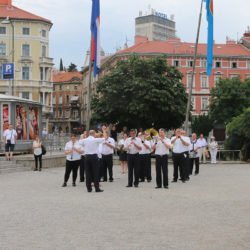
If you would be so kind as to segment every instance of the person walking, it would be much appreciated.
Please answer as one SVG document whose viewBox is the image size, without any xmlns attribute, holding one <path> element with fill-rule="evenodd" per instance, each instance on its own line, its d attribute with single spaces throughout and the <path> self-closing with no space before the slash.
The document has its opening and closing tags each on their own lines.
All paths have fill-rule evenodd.
<svg viewBox="0 0 250 250">
<path fill-rule="evenodd" d="M 190 166 L 189 170 L 190 170 L 189 174 L 192 175 L 193 173 L 193 166 L 195 162 L 195 175 L 198 175 L 199 173 L 199 166 L 200 150 L 201 146 L 198 140 L 197 141 L 197 137 L 196 133 L 194 133 L 192 134 L 191 143 L 189 156 L 190 158 Z"/>
<path fill-rule="evenodd" d="M 216 160 L 218 149 L 218 143 L 216 141 L 214 136 L 211 136 L 211 140 L 209 144 L 208 145 L 211 157 L 211 164 L 216 164 Z"/>
<path fill-rule="evenodd" d="M 34 141 L 33 142 L 34 157 L 35 161 L 35 166 L 34 171 L 37 171 L 38 169 L 38 160 L 39 162 L 39 171 L 43 170 L 42 169 L 42 143 L 39 139 L 39 137 L 37 134 L 36 137 Z"/>
<path fill-rule="evenodd" d="M 4 131 L 3 138 L 4 138 L 5 150 L 6 157 L 8 161 L 11 161 L 13 157 L 13 154 L 16 142 L 17 134 L 15 129 L 14 131 L 12 124 L 9 124 L 8 127 L 8 129 Z"/>
<path fill-rule="evenodd" d="M 121 163 L 122 173 L 122 174 L 126 174 L 127 172 L 128 167 L 127 162 L 127 153 L 125 149 L 124 148 L 125 142 L 128 137 L 127 133 L 125 133 L 124 132 L 123 137 L 119 142 L 118 145 L 118 149 L 120 153 L 119 154 L 119 159 Z"/>
<path fill-rule="evenodd" d="M 200 163 L 202 159 L 204 164 L 206 163 L 206 156 L 207 146 L 207 142 L 203 135 L 204 134 L 200 134 L 200 136 L 198 140 L 199 144 L 201 145 L 200 154 Z"/>
</svg>

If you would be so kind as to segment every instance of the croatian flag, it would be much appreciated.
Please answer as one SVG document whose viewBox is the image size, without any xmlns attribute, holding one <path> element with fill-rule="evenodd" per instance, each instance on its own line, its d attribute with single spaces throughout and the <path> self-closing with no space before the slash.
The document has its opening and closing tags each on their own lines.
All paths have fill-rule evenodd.
<svg viewBox="0 0 250 250">
<path fill-rule="evenodd" d="M 92 60 L 94 63 L 94 78 L 98 74 L 100 67 L 101 45 L 100 47 L 100 1 L 98 0 L 92 0 L 92 9 L 91 24 L 92 44 L 92 50 L 91 52 Z"/>
<path fill-rule="evenodd" d="M 204 0 L 206 3 L 207 16 L 208 26 L 208 32 L 207 49 L 207 75 L 211 76 L 212 69 L 213 63 L 213 13 L 213 0 Z"/>
</svg>

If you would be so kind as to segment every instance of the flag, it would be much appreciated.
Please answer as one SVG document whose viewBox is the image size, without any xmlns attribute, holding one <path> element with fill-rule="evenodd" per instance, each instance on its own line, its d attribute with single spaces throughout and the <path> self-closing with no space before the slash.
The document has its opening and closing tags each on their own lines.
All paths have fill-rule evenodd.
<svg viewBox="0 0 250 250">
<path fill-rule="evenodd" d="M 91 27 L 92 45 L 92 49 L 91 53 L 92 61 L 94 64 L 94 76 L 95 78 L 98 73 L 100 68 L 100 57 L 101 53 L 100 38 L 100 1 L 98 0 L 92 0 L 92 8 L 91 23 Z"/>
<path fill-rule="evenodd" d="M 213 0 L 204 0 L 206 3 L 207 16 L 208 26 L 208 31 L 207 48 L 207 75 L 211 76 L 212 69 L 213 63 L 213 13 Z"/>
</svg>

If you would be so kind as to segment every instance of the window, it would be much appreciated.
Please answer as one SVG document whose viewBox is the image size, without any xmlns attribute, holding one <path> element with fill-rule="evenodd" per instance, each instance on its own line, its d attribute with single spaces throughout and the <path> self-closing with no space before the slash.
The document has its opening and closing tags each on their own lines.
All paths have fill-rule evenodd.
<svg viewBox="0 0 250 250">
<path fill-rule="evenodd" d="M 207 62 L 205 61 L 201 61 L 201 66 L 202 68 L 206 68 L 207 66 Z"/>
<path fill-rule="evenodd" d="M 201 88 L 205 89 L 208 88 L 208 77 L 206 76 L 201 76 Z"/>
<path fill-rule="evenodd" d="M 188 61 L 188 67 L 193 67 L 193 61 Z"/>
<path fill-rule="evenodd" d="M 62 90 L 62 84 L 59 85 L 59 90 Z"/>
<path fill-rule="evenodd" d="M 78 110 L 73 110 L 73 118 L 72 116 L 73 120 L 77 120 L 79 118 L 78 115 L 79 114 Z"/>
<path fill-rule="evenodd" d="M 4 67 L 0 66 L 0 79 L 3 79 L 3 68 Z"/>
<path fill-rule="evenodd" d="M 222 77 L 222 76 L 220 73 L 219 75 L 215 75 L 214 79 L 215 85 L 216 86 Z"/>
<path fill-rule="evenodd" d="M 56 87 L 55 89 L 55 85 L 53 85 L 53 91 L 55 91 Z"/>
<path fill-rule="evenodd" d="M 42 30 L 42 37 L 46 37 L 46 30 Z"/>
<path fill-rule="evenodd" d="M 215 62 L 215 68 L 221 68 L 221 62 L 217 61 L 219 62 Z"/>
<path fill-rule="evenodd" d="M 175 67 L 179 67 L 179 65 L 180 65 L 178 60 L 174 60 L 174 65 Z"/>
<path fill-rule="evenodd" d="M 248 61 L 247 64 L 247 68 L 250 69 L 250 61 Z"/>
<path fill-rule="evenodd" d="M 196 110 L 196 106 L 195 97 L 191 97 L 192 111 L 195 111 Z"/>
<path fill-rule="evenodd" d="M 66 102 L 69 103 L 70 102 L 70 98 L 68 94 L 66 97 Z"/>
<path fill-rule="evenodd" d="M 6 27 L 0 27 L 0 34 L 6 34 Z"/>
<path fill-rule="evenodd" d="M 238 74 L 232 74 L 231 77 L 231 79 L 240 77 L 240 75 Z"/>
<path fill-rule="evenodd" d="M 191 78 L 192 78 L 191 74 L 188 74 L 187 77 L 187 86 L 189 89 L 191 82 Z M 195 88 L 195 77 L 193 80 L 192 88 Z"/>
<path fill-rule="evenodd" d="M 60 110 L 62 109 L 58 110 L 58 117 L 61 118 L 62 118 L 63 114 L 62 110 Z"/>
<path fill-rule="evenodd" d="M 63 102 L 63 98 L 61 94 L 59 97 L 59 104 L 62 104 Z"/>
<path fill-rule="evenodd" d="M 6 55 L 6 44 L 4 43 L 0 43 L 0 55 Z"/>
<path fill-rule="evenodd" d="M 29 92 L 22 92 L 22 98 L 27 99 L 29 99 Z"/>
<path fill-rule="evenodd" d="M 67 88 L 68 91 L 70 88 L 68 84 L 66 88 Z"/>
<path fill-rule="evenodd" d="M 22 79 L 25 80 L 29 80 L 29 67 L 22 67 Z"/>
<path fill-rule="evenodd" d="M 237 68 L 237 62 L 232 62 L 231 66 L 233 67 L 231 68 Z"/>
<path fill-rule="evenodd" d="M 42 57 L 46 57 L 46 53 L 47 55 L 46 50 L 46 46 L 42 46 Z"/>
<path fill-rule="evenodd" d="M 74 90 L 77 90 L 78 88 L 78 86 L 76 84 L 74 87 Z"/>
<path fill-rule="evenodd" d="M 53 104 L 56 104 L 56 96 L 53 96 Z"/>
<path fill-rule="evenodd" d="M 65 113 L 65 118 L 70 118 L 70 110 L 66 110 Z"/>
<path fill-rule="evenodd" d="M 23 28 L 23 35 L 30 35 L 30 28 Z"/>
<path fill-rule="evenodd" d="M 202 97 L 202 108 L 201 106 L 202 110 L 207 110 L 208 108 L 208 97 Z"/>
<path fill-rule="evenodd" d="M 22 47 L 22 56 L 30 56 L 30 45 L 28 44 L 23 44 Z"/>
</svg>

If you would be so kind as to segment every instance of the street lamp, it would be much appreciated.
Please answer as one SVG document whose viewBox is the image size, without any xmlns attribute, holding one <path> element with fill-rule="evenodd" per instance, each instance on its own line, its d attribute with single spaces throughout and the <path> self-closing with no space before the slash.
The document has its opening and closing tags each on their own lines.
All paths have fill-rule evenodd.
<svg viewBox="0 0 250 250">
<path fill-rule="evenodd" d="M 14 48 L 14 25 L 12 21 L 11 21 L 9 17 L 5 17 L 7 18 L 0 23 L 3 24 L 10 24 L 12 28 L 12 49 L 11 53 L 12 57 L 12 62 L 14 65 L 14 51 L 15 53 Z M 14 97 L 14 83 L 15 73 L 15 69 L 14 71 L 14 75 L 12 81 L 12 91 L 10 91 L 11 87 L 10 85 L 9 87 L 9 94 L 12 94 Z"/>
</svg>

